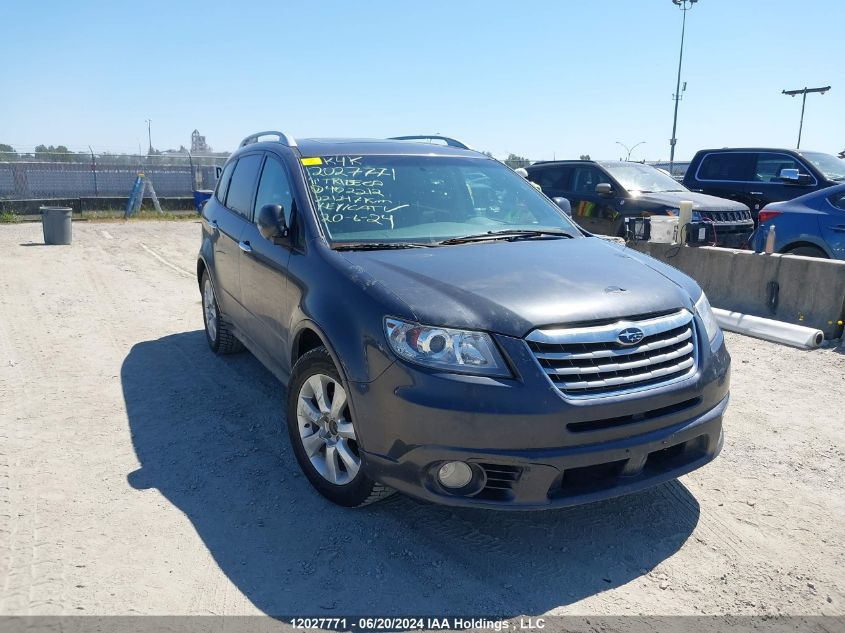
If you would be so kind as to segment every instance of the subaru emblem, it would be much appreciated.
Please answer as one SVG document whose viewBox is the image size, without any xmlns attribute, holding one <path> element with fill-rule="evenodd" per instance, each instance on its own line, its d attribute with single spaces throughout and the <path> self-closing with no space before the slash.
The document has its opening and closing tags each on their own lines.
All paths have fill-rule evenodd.
<svg viewBox="0 0 845 633">
<path fill-rule="evenodd" d="M 644 333 L 640 328 L 633 327 L 622 329 L 617 336 L 619 342 L 624 345 L 634 345 L 640 342 L 644 337 Z"/>
</svg>

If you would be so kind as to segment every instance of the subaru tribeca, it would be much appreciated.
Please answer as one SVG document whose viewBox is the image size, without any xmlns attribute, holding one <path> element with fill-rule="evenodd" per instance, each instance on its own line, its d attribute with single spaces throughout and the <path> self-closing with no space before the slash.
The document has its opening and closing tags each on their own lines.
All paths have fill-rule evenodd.
<svg viewBox="0 0 845 633">
<path fill-rule="evenodd" d="M 202 211 L 202 240 L 197 267 L 208 345 L 219 355 L 247 348 L 287 386 L 286 423 L 296 460 L 312 485 L 332 502 L 357 507 L 397 491 L 443 504 L 515 509 L 560 507 L 628 493 L 672 479 L 710 462 L 723 446 L 722 418 L 728 402 L 730 357 L 705 295 L 695 282 L 668 265 L 582 231 L 548 198 L 506 166 L 449 138 L 444 145 L 416 140 L 293 139 L 280 132 L 262 132 L 246 138 L 225 165 L 214 195 Z"/>
</svg>

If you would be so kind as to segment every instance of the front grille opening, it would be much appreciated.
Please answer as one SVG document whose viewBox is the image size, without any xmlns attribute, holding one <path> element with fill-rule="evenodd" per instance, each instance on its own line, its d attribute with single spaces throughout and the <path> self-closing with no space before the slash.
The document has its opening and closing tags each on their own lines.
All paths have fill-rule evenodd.
<svg viewBox="0 0 845 633">
<path fill-rule="evenodd" d="M 478 498 L 493 501 L 511 501 L 514 497 L 514 487 L 516 483 L 520 478 L 523 472 L 523 468 L 518 466 L 489 463 L 479 463 L 478 465 L 484 470 L 486 477 L 485 487 L 475 496 Z"/>
<path fill-rule="evenodd" d="M 566 469 L 561 479 L 559 488 L 557 496 L 574 496 L 599 491 L 613 486 L 623 470 L 627 460 L 620 460 L 611 462 L 581 467 Z"/>
<path fill-rule="evenodd" d="M 698 405 L 702 399 L 698 397 L 664 407 L 643 412 L 612 418 L 569 423 L 566 425 L 568 430 L 576 433 L 600 430 L 646 421 L 680 412 Z"/>
<path fill-rule="evenodd" d="M 674 469 L 701 457 L 706 453 L 707 439 L 707 435 L 702 435 L 691 440 L 677 444 L 673 446 L 650 453 L 645 463 L 644 470 L 661 472 Z"/>
<path fill-rule="evenodd" d="M 619 484 L 647 478 L 680 468 L 699 459 L 707 454 L 708 437 L 705 433 L 693 439 L 649 453 L 640 472 L 622 473 L 630 460 L 626 459 L 566 469 L 558 483 L 553 484 L 548 493 L 549 498 L 577 496 L 597 492 L 611 488 Z"/>
</svg>

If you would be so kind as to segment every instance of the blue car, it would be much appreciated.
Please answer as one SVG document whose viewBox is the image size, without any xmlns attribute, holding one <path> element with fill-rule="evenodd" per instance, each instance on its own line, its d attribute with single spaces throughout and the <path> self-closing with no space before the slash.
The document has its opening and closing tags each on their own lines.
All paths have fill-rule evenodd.
<svg viewBox="0 0 845 633">
<path fill-rule="evenodd" d="M 750 239 L 751 248 L 757 252 L 764 252 L 769 228 L 775 226 L 775 252 L 789 254 L 845 260 L 845 183 L 810 193 L 792 200 L 774 203 L 765 206 L 759 213 L 759 225 Z"/>
</svg>

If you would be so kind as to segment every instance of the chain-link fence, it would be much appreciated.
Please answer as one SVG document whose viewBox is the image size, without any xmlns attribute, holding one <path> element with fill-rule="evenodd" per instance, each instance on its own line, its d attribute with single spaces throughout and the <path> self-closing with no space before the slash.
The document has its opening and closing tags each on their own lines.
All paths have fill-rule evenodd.
<svg viewBox="0 0 845 633">
<path fill-rule="evenodd" d="M 29 152 L 0 151 L 0 199 L 13 200 L 90 197 L 128 197 L 139 171 L 145 173 L 160 196 L 189 197 L 195 190 L 214 189 L 219 167 L 224 164 L 229 154 L 223 153 L 197 155 L 183 152 L 144 155 L 102 152 L 37 151 Z M 525 167 L 537 161 L 513 154 L 502 161 L 512 168 Z M 680 161 L 673 164 L 672 176 L 681 181 L 689 163 Z M 668 171 L 669 162 L 650 162 L 650 164 Z"/>
<path fill-rule="evenodd" d="M 191 196 L 194 190 L 213 189 L 216 182 L 218 168 L 225 162 L 228 154 L 194 155 L 182 153 L 147 155 L 104 153 L 46 152 L 21 153 L 15 152 L 0 152 L 0 198 L 17 200 L 51 198 L 128 196 L 139 172 L 143 172 L 150 179 L 159 195 L 176 197 Z"/>
</svg>

